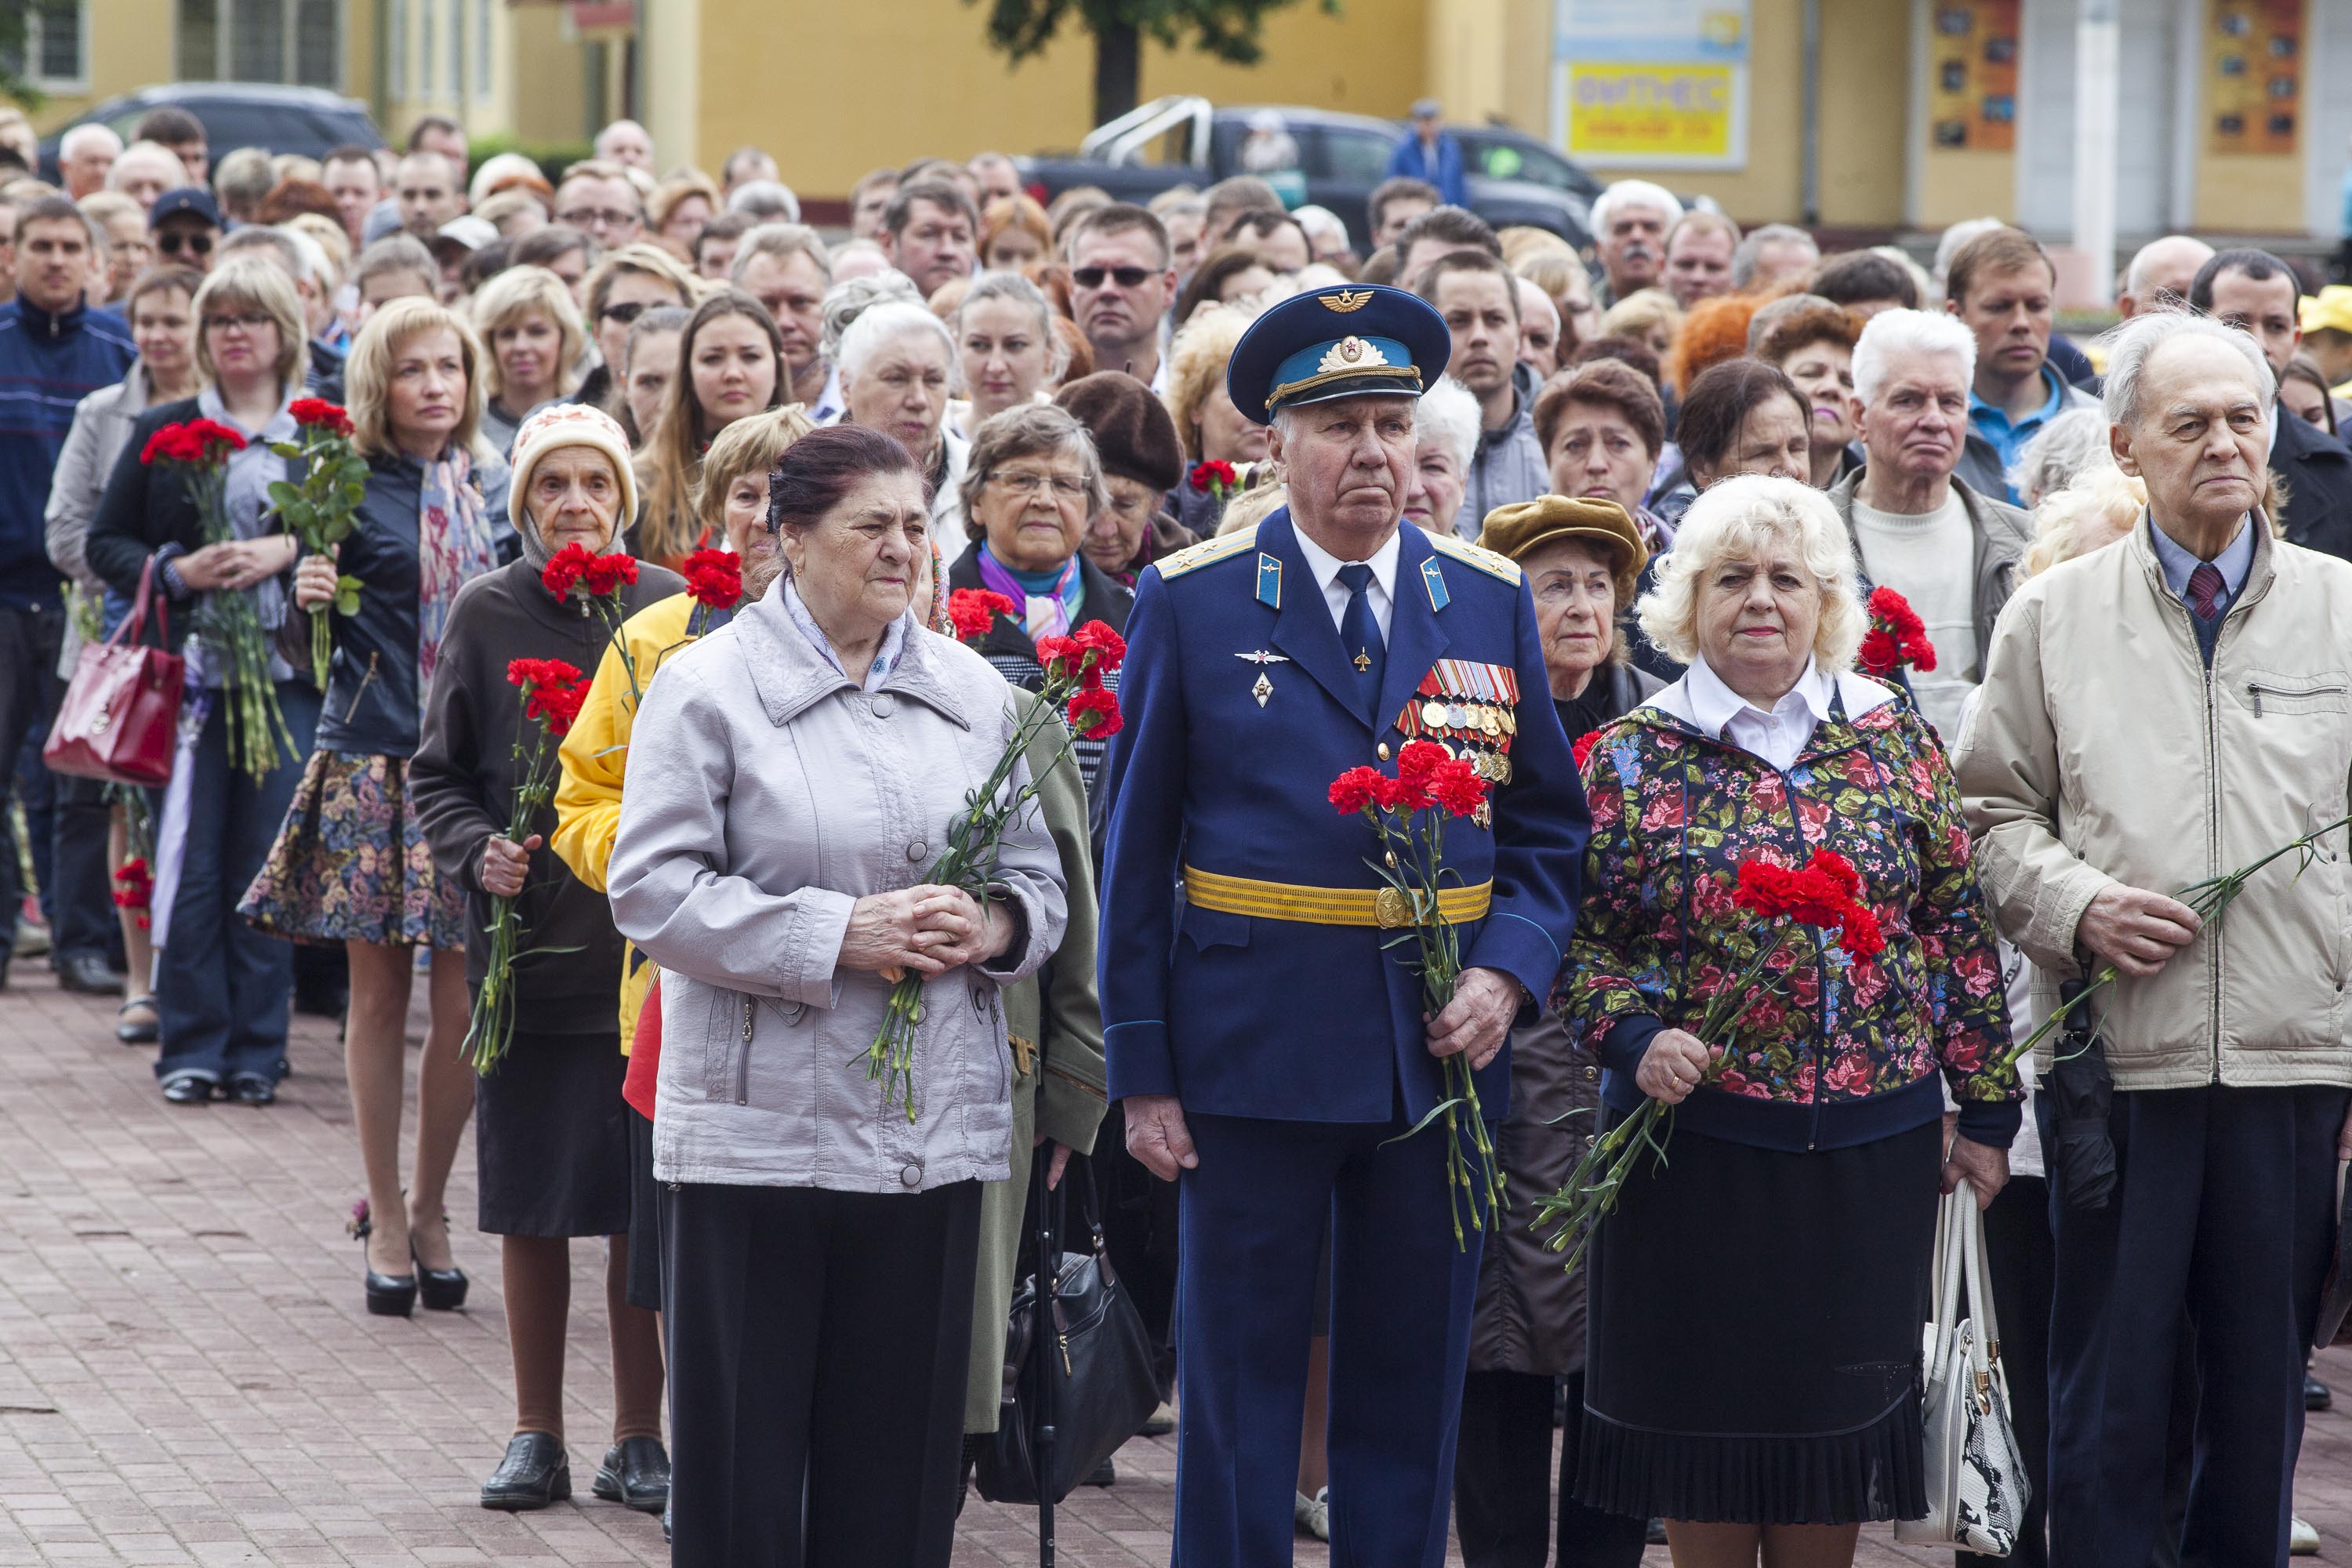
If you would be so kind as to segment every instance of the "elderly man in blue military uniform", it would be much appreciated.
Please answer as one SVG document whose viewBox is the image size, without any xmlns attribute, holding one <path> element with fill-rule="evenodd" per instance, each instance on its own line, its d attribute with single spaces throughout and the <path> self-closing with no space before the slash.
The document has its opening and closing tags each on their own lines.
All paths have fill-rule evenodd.
<svg viewBox="0 0 2352 1568">
<path fill-rule="evenodd" d="M 1174 1556 L 1181 1568 L 1255 1568 L 1291 1561 L 1293 1489 L 1318 1258 L 1328 1219 L 1331 1238 L 1328 1453 L 1333 1561 L 1383 1567 L 1441 1563 L 1481 1237 L 1455 1241 L 1441 1122 L 1406 1135 L 1442 1099 L 1442 1058 L 1465 1053 L 1489 1118 L 1507 1105 L 1508 1028 L 1549 991 L 1573 924 L 1588 820 L 1570 747 L 1550 702 L 1531 598 L 1516 564 L 1455 539 L 1400 524 L 1414 467 L 1416 399 L 1451 352 L 1443 318 L 1410 293 L 1366 287 L 1300 294 L 1265 312 L 1237 346 L 1227 382 L 1235 406 L 1273 428 L 1269 451 L 1287 478 L 1289 504 L 1257 526 L 1169 556 L 1139 579 L 1121 691 L 1127 726 L 1111 752 L 1100 978 L 1111 1095 L 1125 1101 L 1128 1148 L 1150 1170 L 1181 1183 L 1178 1377 L 1182 1397 Z M 1495 786 L 1490 813 L 1447 827 L 1448 908 L 1465 964 L 1453 1002 L 1432 1019 L 1373 868 L 1374 832 L 1327 799 L 1333 779 L 1360 763 L 1391 771 L 1405 742 L 1425 737 L 1471 758 Z"/>
</svg>

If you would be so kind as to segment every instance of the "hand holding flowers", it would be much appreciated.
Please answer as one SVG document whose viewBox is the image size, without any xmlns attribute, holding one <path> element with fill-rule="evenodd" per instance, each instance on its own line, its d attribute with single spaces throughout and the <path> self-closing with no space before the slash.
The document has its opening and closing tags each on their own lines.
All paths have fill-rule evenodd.
<svg viewBox="0 0 2352 1568">
<path fill-rule="evenodd" d="M 307 569 L 315 562 L 325 564 L 332 580 L 331 591 L 321 599 L 317 591 L 319 573 L 314 569 L 298 578 L 298 603 L 310 611 L 312 622 L 311 648 L 314 683 L 325 690 L 332 651 L 328 607 L 347 617 L 357 613 L 361 583 L 357 577 L 332 574 L 332 562 L 341 541 L 354 531 L 357 510 L 364 499 L 369 467 L 352 444 L 353 426 L 343 407 L 322 399 L 306 398 L 293 401 L 289 411 L 298 426 L 299 441 L 272 443 L 272 451 L 283 458 L 305 464 L 300 484 L 275 480 L 268 487 L 273 511 L 309 558 L 303 563 Z"/>
</svg>

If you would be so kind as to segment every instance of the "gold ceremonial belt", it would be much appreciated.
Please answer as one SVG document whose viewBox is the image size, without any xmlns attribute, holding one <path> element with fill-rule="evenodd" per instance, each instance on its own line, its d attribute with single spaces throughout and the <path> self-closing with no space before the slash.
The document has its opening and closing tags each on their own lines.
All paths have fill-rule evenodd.
<svg viewBox="0 0 2352 1568">
<path fill-rule="evenodd" d="M 1412 914 L 1404 897 L 1393 889 L 1332 889 L 1272 882 L 1202 871 L 1187 865 L 1182 875 L 1188 901 L 1203 909 L 1239 915 L 1306 923 L 1394 929 L 1412 925 Z M 1492 879 L 1475 886 L 1442 889 L 1438 910 L 1447 922 L 1461 923 L 1484 918 L 1491 908 Z"/>
</svg>

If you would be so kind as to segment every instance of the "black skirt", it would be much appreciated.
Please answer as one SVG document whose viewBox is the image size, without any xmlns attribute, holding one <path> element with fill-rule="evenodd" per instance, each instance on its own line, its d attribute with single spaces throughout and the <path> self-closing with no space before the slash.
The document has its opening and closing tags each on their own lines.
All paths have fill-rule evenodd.
<svg viewBox="0 0 2352 1568">
<path fill-rule="evenodd" d="M 1925 1517 L 1919 1363 L 1941 1161 L 1939 1124 L 1932 1122 L 1874 1142 L 1819 1153 L 1780 1152 L 1675 1130 L 1665 1166 L 1641 1165 L 1588 1254 L 1591 1302 L 1578 1500 L 1611 1513 L 1700 1522 L 1834 1524 Z"/>
<path fill-rule="evenodd" d="M 548 1237 L 610 1237 L 627 1233 L 631 1217 L 631 1161 L 627 1121 L 635 1115 L 621 1096 L 625 1066 L 614 1031 L 536 1036 L 518 1031 L 495 1071 L 476 1079 L 476 1122 L 480 1230 L 490 1234 Z"/>
</svg>

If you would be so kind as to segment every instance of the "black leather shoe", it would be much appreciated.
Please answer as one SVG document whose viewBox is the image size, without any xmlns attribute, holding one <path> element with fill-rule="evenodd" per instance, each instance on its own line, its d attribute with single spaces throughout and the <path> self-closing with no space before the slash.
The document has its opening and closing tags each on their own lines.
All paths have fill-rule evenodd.
<svg viewBox="0 0 2352 1568">
<path fill-rule="evenodd" d="M 461 1268 L 436 1269 L 426 1268 L 417 1255 L 412 1236 L 412 1262 L 419 1280 L 424 1305 L 430 1310 L 454 1311 L 462 1308 L 467 1299 L 470 1280 Z M 449 1219 L 445 1211 L 441 1218 L 446 1231 Z"/>
<path fill-rule="evenodd" d="M 154 997 L 150 994 L 128 998 L 118 1010 L 119 1020 L 114 1031 L 117 1040 L 126 1045 L 153 1044 L 159 1039 L 159 1026 Z M 142 1019 L 133 1020 L 127 1016 L 135 1008 L 144 1008 L 147 1016 Z"/>
<path fill-rule="evenodd" d="M 672 1520 L 670 1504 L 666 1499 L 662 1513 L 662 1526 L 664 1541 L 667 1544 L 672 1541 Z"/>
<path fill-rule="evenodd" d="M 2306 1372 L 2303 1383 L 2304 1404 L 2306 1411 L 2325 1411 L 2330 1409 L 2332 1403 L 2332 1394 L 2329 1388 Z"/>
<path fill-rule="evenodd" d="M 1117 1477 L 1114 1461 L 1107 1458 L 1079 1483 L 1084 1486 L 1097 1488 L 1110 1488 L 1116 1484 Z"/>
<path fill-rule="evenodd" d="M 216 1086 L 209 1079 L 196 1073 L 183 1073 L 165 1079 L 162 1087 L 163 1096 L 168 1103 L 178 1105 L 199 1104 L 207 1102 L 213 1098 Z"/>
<path fill-rule="evenodd" d="M 91 952 L 68 954 L 56 964 L 58 986 L 65 991 L 88 994 L 121 995 L 124 990 L 124 981 L 109 968 L 102 954 Z"/>
<path fill-rule="evenodd" d="M 266 1106 L 274 1102 L 276 1096 L 276 1083 L 273 1078 L 254 1074 L 240 1074 L 232 1078 L 223 1097 L 236 1103 L 257 1107 Z"/>
<path fill-rule="evenodd" d="M 665 1447 L 657 1437 L 639 1436 L 625 1439 L 607 1450 L 592 1487 L 593 1495 L 639 1511 L 666 1513 L 669 1490 L 669 1461 Z"/>
<path fill-rule="evenodd" d="M 363 1291 L 367 1311 L 372 1315 L 408 1317 L 413 1313 L 417 1293 L 417 1279 L 414 1274 L 399 1276 L 381 1273 L 367 1266 L 363 1272 Z M 373 1227 L 364 1199 L 355 1208 L 353 1219 L 347 1225 L 347 1232 L 361 1242 L 363 1250 Z"/>
<path fill-rule="evenodd" d="M 530 1432 L 512 1436 L 500 1465 L 480 1489 L 480 1503 L 482 1508 L 508 1511 L 537 1510 L 570 1498 L 572 1487 L 567 1457 L 562 1442 L 551 1434 Z"/>
</svg>

